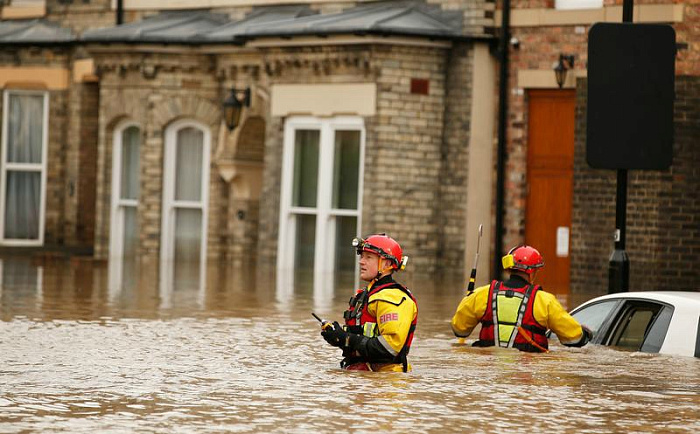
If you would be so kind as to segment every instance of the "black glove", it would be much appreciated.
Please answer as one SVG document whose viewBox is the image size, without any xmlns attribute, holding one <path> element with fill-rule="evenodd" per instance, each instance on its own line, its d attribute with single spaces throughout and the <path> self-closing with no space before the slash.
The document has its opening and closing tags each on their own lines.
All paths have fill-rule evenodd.
<svg viewBox="0 0 700 434">
<path fill-rule="evenodd" d="M 344 330 L 336 320 L 332 325 L 332 327 L 327 327 L 321 331 L 321 334 L 326 341 L 331 345 L 336 347 L 343 348 L 345 347 L 348 333 Z"/>
<path fill-rule="evenodd" d="M 588 327 L 584 326 L 582 326 L 583 333 L 585 336 L 585 340 L 584 344 L 587 343 L 593 339 L 593 333 Z"/>
</svg>

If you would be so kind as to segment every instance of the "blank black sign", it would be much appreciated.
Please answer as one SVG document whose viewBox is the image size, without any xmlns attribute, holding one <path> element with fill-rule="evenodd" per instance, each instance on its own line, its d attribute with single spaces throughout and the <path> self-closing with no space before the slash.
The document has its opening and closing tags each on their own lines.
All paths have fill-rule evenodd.
<svg viewBox="0 0 700 434">
<path fill-rule="evenodd" d="M 588 164 L 593 168 L 614 169 L 667 169 L 672 163 L 674 81 L 675 69 L 675 31 L 671 26 L 627 23 L 595 23 L 589 31 L 588 58 L 587 158 Z"/>
</svg>

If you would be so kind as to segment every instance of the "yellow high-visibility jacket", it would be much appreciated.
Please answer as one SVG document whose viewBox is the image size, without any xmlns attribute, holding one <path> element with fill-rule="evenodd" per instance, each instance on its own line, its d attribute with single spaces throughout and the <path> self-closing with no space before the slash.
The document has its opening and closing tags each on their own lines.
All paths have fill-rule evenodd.
<svg viewBox="0 0 700 434">
<path fill-rule="evenodd" d="M 417 305 L 404 292 L 397 288 L 387 288 L 371 296 L 368 301 L 367 308 L 368 313 L 377 319 L 376 335 L 384 348 L 392 354 L 398 354 L 402 349 L 406 341 L 411 325 L 417 314 Z M 390 371 L 403 372 L 402 364 L 386 364 L 375 370 L 382 371 Z M 409 363 L 408 370 L 412 368 Z"/>
<path fill-rule="evenodd" d="M 533 314 L 536 321 L 545 328 L 552 330 L 563 344 L 573 344 L 579 342 L 583 336 L 583 331 L 581 326 L 561 305 L 554 295 L 543 290 L 539 290 L 534 299 Z M 451 323 L 454 334 L 459 337 L 468 337 L 480 321 L 483 316 L 490 301 L 488 296 L 490 285 L 485 285 L 477 288 L 471 295 L 462 298 Z"/>
</svg>

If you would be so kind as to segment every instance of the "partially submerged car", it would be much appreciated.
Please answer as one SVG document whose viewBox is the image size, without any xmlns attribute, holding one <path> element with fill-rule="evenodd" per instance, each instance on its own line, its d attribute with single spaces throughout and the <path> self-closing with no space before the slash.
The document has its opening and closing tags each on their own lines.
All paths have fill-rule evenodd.
<svg viewBox="0 0 700 434">
<path fill-rule="evenodd" d="M 571 310 L 571 315 L 593 332 L 591 343 L 616 347 L 633 351 L 700 357 L 700 292 L 650 291 L 646 292 L 624 292 L 597 297 Z"/>
</svg>

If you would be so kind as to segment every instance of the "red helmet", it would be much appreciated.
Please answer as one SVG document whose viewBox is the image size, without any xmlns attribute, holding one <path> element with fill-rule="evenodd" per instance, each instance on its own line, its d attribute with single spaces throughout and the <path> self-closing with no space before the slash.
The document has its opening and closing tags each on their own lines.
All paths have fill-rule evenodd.
<svg viewBox="0 0 700 434">
<path fill-rule="evenodd" d="M 515 269 L 529 274 L 533 273 L 536 269 L 544 266 L 543 258 L 539 251 L 530 246 L 523 245 L 512 248 L 502 259 L 504 269 Z"/>
<path fill-rule="evenodd" d="M 401 247 L 394 239 L 384 234 L 374 234 L 365 239 L 359 238 L 354 238 L 352 244 L 356 249 L 358 256 L 364 251 L 372 252 L 382 257 L 390 260 L 392 264 L 392 268 L 396 270 L 404 269 L 408 258 L 403 256 Z"/>
</svg>

